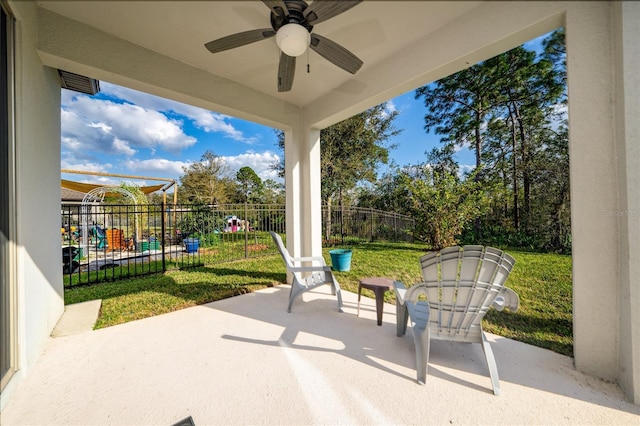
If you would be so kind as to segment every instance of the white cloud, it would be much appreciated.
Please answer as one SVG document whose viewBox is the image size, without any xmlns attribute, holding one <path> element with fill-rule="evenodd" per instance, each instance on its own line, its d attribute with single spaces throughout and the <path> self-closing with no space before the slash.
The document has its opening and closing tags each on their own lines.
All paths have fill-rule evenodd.
<svg viewBox="0 0 640 426">
<path fill-rule="evenodd" d="M 459 166 L 458 175 L 460 178 L 464 178 L 465 174 L 469 173 L 475 170 L 475 165 L 471 164 L 460 164 Z"/>
<path fill-rule="evenodd" d="M 234 140 L 252 144 L 257 141 L 257 137 L 246 137 L 229 122 L 233 117 L 222 114 L 212 112 L 204 109 L 159 97 L 123 87 L 107 83 L 101 83 L 101 89 L 105 94 L 126 100 L 147 109 L 168 113 L 172 112 L 186 117 L 193 122 L 196 126 L 209 133 L 212 132 L 221 133 Z"/>
<path fill-rule="evenodd" d="M 109 171 L 112 167 L 112 164 L 108 163 L 101 164 L 89 162 L 76 162 L 75 163 L 76 159 L 71 159 L 71 161 L 63 159 L 61 162 L 61 168 L 70 170 L 79 171 L 95 172 L 104 173 L 109 173 Z"/>
<path fill-rule="evenodd" d="M 262 135 L 247 137 L 233 125 L 231 117 L 107 83 L 101 82 L 102 93 L 112 99 L 119 99 L 123 102 L 92 97 L 65 90 L 61 90 L 62 157 L 61 166 L 65 169 L 159 177 L 177 179 L 184 174 L 184 168 L 193 162 L 179 157 L 181 149 L 193 146 L 198 141 L 183 131 L 185 123 L 191 123 L 203 131 L 220 134 L 228 138 L 250 144 L 259 141 Z M 263 179 L 279 179 L 276 172 L 270 170 L 270 166 L 279 159 L 278 155 L 270 152 L 258 153 L 250 151 L 243 154 L 223 158 L 231 170 L 232 177 L 242 166 L 249 166 Z M 111 184 L 120 179 L 109 179 Z"/>
<path fill-rule="evenodd" d="M 393 102 L 392 100 L 386 102 L 386 106 L 384 111 L 383 112 L 383 116 L 386 117 L 390 116 L 393 113 L 397 110 L 397 108 Z"/>
<path fill-rule="evenodd" d="M 118 186 L 121 184 L 121 180 L 113 177 L 99 176 L 94 177 L 75 180 L 82 183 L 100 184 L 104 186 Z"/>
<path fill-rule="evenodd" d="M 276 171 L 270 169 L 271 165 L 280 159 L 278 155 L 269 151 L 258 153 L 251 151 L 246 152 L 246 153 L 235 156 L 222 157 L 231 170 L 234 176 L 241 167 L 250 166 L 263 181 L 270 179 L 277 181 L 281 181 Z"/>
<path fill-rule="evenodd" d="M 72 151 L 89 150 L 111 154 L 117 154 L 129 156 L 135 154 L 137 148 L 144 148 L 153 149 L 158 147 L 170 152 L 177 153 L 182 149 L 193 145 L 197 141 L 194 137 L 186 135 L 182 130 L 180 121 L 170 119 L 157 111 L 146 109 L 136 105 L 115 103 L 86 96 L 63 96 L 61 115 L 63 149 L 67 149 Z"/>
<path fill-rule="evenodd" d="M 133 156 L 136 152 L 137 151 L 131 148 L 130 148 L 126 142 L 121 140 L 116 137 L 113 142 L 114 153 L 117 154 L 122 154 L 126 156 Z"/>
<path fill-rule="evenodd" d="M 189 166 L 189 163 L 181 161 L 176 161 L 165 159 L 149 159 L 141 161 L 131 160 L 127 161 L 122 164 L 125 167 L 133 174 L 138 175 L 151 174 L 165 178 L 172 179 L 177 179 L 184 174 L 183 167 Z"/>
</svg>

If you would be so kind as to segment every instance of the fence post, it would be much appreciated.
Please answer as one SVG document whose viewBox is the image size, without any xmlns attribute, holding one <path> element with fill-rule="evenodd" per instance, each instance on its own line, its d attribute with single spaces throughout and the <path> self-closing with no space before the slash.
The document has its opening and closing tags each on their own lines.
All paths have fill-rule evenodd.
<svg viewBox="0 0 640 426">
<path fill-rule="evenodd" d="M 370 208 L 371 218 L 371 228 L 370 241 L 373 242 L 374 240 L 374 213 L 373 208 Z"/>
<path fill-rule="evenodd" d="M 393 216 L 393 242 L 398 242 L 398 213 L 395 213 Z"/>
<path fill-rule="evenodd" d="M 244 227 L 245 243 L 245 259 L 249 257 L 248 254 L 248 205 L 246 201 L 245 200 L 244 207 L 244 219 L 245 223 Z"/>
<path fill-rule="evenodd" d="M 165 248 L 166 224 L 165 221 L 166 201 L 163 199 L 161 206 L 161 241 L 162 263 L 162 272 L 166 273 Z"/>
</svg>

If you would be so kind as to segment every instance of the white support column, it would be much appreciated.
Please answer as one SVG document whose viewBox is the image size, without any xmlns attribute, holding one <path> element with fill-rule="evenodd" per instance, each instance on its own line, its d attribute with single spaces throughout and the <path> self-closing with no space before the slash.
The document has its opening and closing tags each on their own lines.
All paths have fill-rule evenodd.
<svg viewBox="0 0 640 426">
<path fill-rule="evenodd" d="M 640 405 L 640 120 L 640 73 L 640 15 L 640 4 L 633 2 L 616 2 L 614 8 L 614 46 L 616 117 L 615 126 L 619 184 L 619 208 L 616 215 L 618 222 L 620 239 L 619 244 L 620 279 L 619 302 L 619 351 L 618 381 L 630 400 Z"/>
<path fill-rule="evenodd" d="M 321 237 L 321 208 L 320 151 L 320 131 L 306 127 L 300 119 L 300 124 L 285 132 L 285 176 L 286 198 L 286 245 L 292 256 L 320 256 L 322 252 Z"/>
<path fill-rule="evenodd" d="M 301 171 L 303 184 L 301 188 L 303 191 L 301 197 L 303 201 L 301 215 L 303 224 L 302 233 L 303 237 L 302 244 L 303 250 L 307 256 L 322 256 L 322 216 L 321 193 L 321 163 L 320 140 L 320 130 L 315 129 L 305 128 L 303 136 L 306 148 L 303 152 L 303 158 Z"/>
<path fill-rule="evenodd" d="M 572 223 L 574 356 L 576 369 L 612 381 L 617 379 L 619 260 L 618 228 L 616 219 L 607 214 L 618 209 L 618 184 L 614 127 L 612 30 L 612 4 L 605 2 L 584 2 L 577 8 L 568 9 L 566 16 L 566 38 L 569 106 L 569 137 Z"/>
<path fill-rule="evenodd" d="M 286 202 L 286 248 L 293 257 L 299 257 L 302 251 L 300 245 L 300 239 L 302 224 L 300 220 L 300 214 L 302 202 L 300 195 L 302 182 L 301 181 L 300 150 L 301 146 L 300 141 L 299 128 L 285 130 L 285 180 Z"/>
<path fill-rule="evenodd" d="M 640 67 L 640 6 L 634 2 L 584 2 L 578 7 L 569 8 L 566 15 L 569 107 L 573 254 L 574 330 L 574 350 L 576 369 L 599 377 L 618 382 L 632 402 L 640 404 L 640 144 L 640 78 L 637 71 Z"/>
</svg>

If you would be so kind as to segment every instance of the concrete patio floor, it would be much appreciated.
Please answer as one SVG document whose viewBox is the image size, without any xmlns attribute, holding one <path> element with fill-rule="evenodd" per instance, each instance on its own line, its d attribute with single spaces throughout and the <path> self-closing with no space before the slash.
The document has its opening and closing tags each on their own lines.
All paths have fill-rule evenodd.
<svg viewBox="0 0 640 426">
<path fill-rule="evenodd" d="M 415 355 L 411 332 L 399 339 L 395 334 L 395 308 L 387 303 L 381 328 L 375 324 L 375 301 L 363 297 L 360 317 L 356 317 L 357 295 L 343 291 L 345 313 L 338 313 L 336 299 L 330 296 L 328 286 L 302 296 L 304 300 L 294 304 L 292 314 L 286 314 L 289 286 L 282 285 L 253 293 L 113 327 L 50 339 L 41 357 L 2 412 L 2 425 L 104 425 L 171 425 L 191 415 L 195 425 L 232 424 L 640 424 L 640 408 L 626 401 L 619 387 L 574 371 L 571 358 L 501 337 L 490 335 L 500 375 L 502 396 L 493 396 L 481 346 L 432 342 L 427 384 L 422 387 L 415 382 Z"/>
</svg>

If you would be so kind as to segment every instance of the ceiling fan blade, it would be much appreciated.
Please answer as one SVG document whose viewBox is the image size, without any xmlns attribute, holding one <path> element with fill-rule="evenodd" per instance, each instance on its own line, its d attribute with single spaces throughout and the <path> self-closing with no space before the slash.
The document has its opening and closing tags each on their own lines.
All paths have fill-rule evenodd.
<svg viewBox="0 0 640 426">
<path fill-rule="evenodd" d="M 312 33 L 310 47 L 323 57 L 337 66 L 354 75 L 361 67 L 363 63 L 358 57 L 340 45 L 328 39 L 317 34 Z"/>
<path fill-rule="evenodd" d="M 275 36 L 275 31 L 270 28 L 265 28 L 263 29 L 259 29 L 251 30 L 234 34 L 206 43 L 205 46 L 211 53 L 215 53 L 246 45 L 255 42 Z"/>
<path fill-rule="evenodd" d="M 346 0 L 340 1 L 318 0 L 314 0 L 309 7 L 305 8 L 304 15 L 309 24 L 314 25 L 327 20 L 348 10 L 359 4 L 363 0 Z"/>
<path fill-rule="evenodd" d="M 268 7 L 277 15 L 281 16 L 285 16 L 289 14 L 289 12 L 285 3 L 283 0 L 262 0 L 264 4 Z"/>
<path fill-rule="evenodd" d="M 292 57 L 285 54 L 281 52 L 278 73 L 278 92 L 285 92 L 290 91 L 293 83 L 295 73 L 296 57 Z"/>
</svg>

